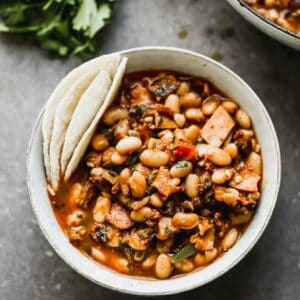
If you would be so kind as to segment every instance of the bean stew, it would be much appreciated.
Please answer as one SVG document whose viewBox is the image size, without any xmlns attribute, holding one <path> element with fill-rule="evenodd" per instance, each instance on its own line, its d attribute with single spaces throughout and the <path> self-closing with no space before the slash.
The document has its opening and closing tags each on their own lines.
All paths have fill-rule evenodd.
<svg viewBox="0 0 300 300">
<path fill-rule="evenodd" d="M 128 74 L 124 78 L 119 96 L 105 113 L 91 142 L 84 159 L 70 180 L 62 184 L 55 196 L 50 196 L 57 220 L 72 244 L 85 255 L 121 273 L 165 279 L 178 274 L 187 273 L 212 262 L 235 244 L 251 220 L 260 197 L 262 176 L 262 160 L 260 147 L 253 129 L 250 117 L 239 105 L 216 88 L 209 82 L 203 79 L 169 71 L 152 71 Z"/>
<path fill-rule="evenodd" d="M 300 34 L 300 0 L 245 0 L 245 2 L 255 9 L 259 13 L 268 19 L 272 21 L 286 29 L 297 34 Z"/>
</svg>

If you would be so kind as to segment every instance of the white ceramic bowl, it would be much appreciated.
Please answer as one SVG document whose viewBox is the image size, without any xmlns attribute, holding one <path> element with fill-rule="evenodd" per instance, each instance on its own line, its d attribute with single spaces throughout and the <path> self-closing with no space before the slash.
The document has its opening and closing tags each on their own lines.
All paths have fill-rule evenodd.
<svg viewBox="0 0 300 300">
<path fill-rule="evenodd" d="M 54 249 L 72 268 L 85 277 L 98 284 L 122 292 L 140 295 L 162 295 L 178 293 L 204 285 L 225 273 L 239 262 L 255 244 L 263 232 L 270 219 L 276 202 L 280 181 L 281 167 L 279 145 L 273 125 L 269 116 L 261 101 L 249 86 L 237 75 L 221 64 L 205 56 L 192 52 L 176 48 L 154 47 L 144 47 L 120 52 L 129 58 L 127 72 L 154 69 L 162 69 L 178 71 L 206 78 L 215 84 L 220 89 L 235 99 L 251 116 L 262 150 L 264 165 L 262 196 L 252 222 L 234 247 L 213 263 L 205 268 L 192 273 L 165 280 L 156 280 L 129 276 L 120 274 L 104 266 L 99 265 L 92 260 L 82 255 L 68 240 L 57 223 L 46 192 L 46 184 L 42 153 L 41 119 L 43 115 L 42 111 L 35 126 L 28 150 L 27 170 L 28 174 L 27 182 L 32 206 L 42 231 Z"/>
<path fill-rule="evenodd" d="M 242 16 L 259 29 L 271 37 L 277 40 L 286 45 L 298 50 L 300 50 L 300 36 L 280 26 L 264 17 L 252 8 L 246 4 L 243 0 L 227 0 Z"/>
</svg>

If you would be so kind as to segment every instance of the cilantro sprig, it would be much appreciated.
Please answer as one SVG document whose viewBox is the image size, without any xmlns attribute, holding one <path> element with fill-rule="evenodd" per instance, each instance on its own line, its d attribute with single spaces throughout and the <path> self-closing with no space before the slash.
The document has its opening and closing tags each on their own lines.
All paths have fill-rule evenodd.
<svg viewBox="0 0 300 300">
<path fill-rule="evenodd" d="M 5 0 L 0 2 L 0 32 L 19 33 L 25 33 L 34 37 L 40 45 L 51 53 L 61 56 L 78 55 L 84 58 L 89 58 L 97 51 L 95 37 L 105 26 L 111 19 L 113 0 L 21 0 Z"/>
</svg>

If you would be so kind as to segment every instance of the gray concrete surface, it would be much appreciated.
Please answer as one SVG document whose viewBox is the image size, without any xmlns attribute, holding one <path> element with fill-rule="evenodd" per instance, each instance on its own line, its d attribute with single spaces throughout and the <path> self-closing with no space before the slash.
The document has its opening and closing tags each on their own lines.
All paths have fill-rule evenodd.
<svg viewBox="0 0 300 300">
<path fill-rule="evenodd" d="M 300 187 L 299 183 L 300 155 L 300 104 L 299 93 L 300 53 L 287 48 L 260 33 L 239 16 L 225 1 L 215 0 L 151 0 L 119 0 L 115 8 L 114 20 L 103 36 L 102 53 L 133 47 L 148 45 L 165 45 L 182 47 L 220 58 L 224 64 L 231 68 L 244 78 L 254 89 L 264 102 L 275 124 L 281 144 L 283 169 L 282 184 L 276 210 L 268 227 L 260 241 L 247 257 L 236 267 L 221 278 L 206 286 L 181 295 L 166 297 L 170 299 L 218 299 L 300 299 L 300 220 Z M 78 275 L 56 255 L 42 235 L 31 210 L 25 184 L 25 157 L 28 140 L 36 118 L 51 91 L 62 76 L 79 62 L 75 59 L 65 61 L 49 59 L 46 54 L 24 39 L 14 37 L 0 36 L 0 211 L 0 300 L 69 299 L 133 299 L 137 297 L 122 295 L 99 287 Z M 183 36 L 182 31 L 187 33 L 186 39 L 178 38 Z"/>
</svg>

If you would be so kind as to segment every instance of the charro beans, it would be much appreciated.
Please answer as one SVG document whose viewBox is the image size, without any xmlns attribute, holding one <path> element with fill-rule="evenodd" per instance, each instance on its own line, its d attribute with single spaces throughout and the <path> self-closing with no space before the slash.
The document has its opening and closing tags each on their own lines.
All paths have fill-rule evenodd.
<svg viewBox="0 0 300 300">
<path fill-rule="evenodd" d="M 112 125 L 118 121 L 127 117 L 128 115 L 128 110 L 124 108 L 118 107 L 113 107 L 105 112 L 102 119 L 105 125 Z"/>
<path fill-rule="evenodd" d="M 118 142 L 116 146 L 116 150 L 122 155 L 125 155 L 132 152 L 136 151 L 141 147 L 142 143 L 141 139 L 137 137 L 131 136 L 129 136 L 122 139 Z"/>
<path fill-rule="evenodd" d="M 157 258 L 155 266 L 155 270 L 156 276 L 160 279 L 164 279 L 168 278 L 171 274 L 172 269 L 171 260 L 169 256 L 165 254 L 159 254 L 159 255 Z"/>
<path fill-rule="evenodd" d="M 140 156 L 140 161 L 146 166 L 155 168 L 166 165 L 169 161 L 169 155 L 166 153 L 162 151 L 156 150 L 152 150 L 146 149 L 148 150 L 144 150 Z"/>
<path fill-rule="evenodd" d="M 249 117 L 247 122 L 247 113 L 234 102 L 206 80 L 187 75 L 168 71 L 162 72 L 152 71 L 125 75 L 120 91 L 98 124 L 88 146 L 87 151 L 73 175 L 71 183 L 61 181 L 62 189 L 56 193 L 49 192 L 49 196 L 54 204 L 55 213 L 67 236 L 74 246 L 95 260 L 122 273 L 137 276 L 150 276 L 162 279 L 192 271 L 199 267 L 203 267 L 211 263 L 236 243 L 240 235 L 251 221 L 261 194 L 263 166 L 261 150 Z M 51 187 L 51 181 L 46 184 Z"/>
<path fill-rule="evenodd" d="M 230 249 L 236 242 L 239 236 L 239 233 L 237 229 L 236 228 L 232 228 L 229 232 L 227 232 L 221 243 L 221 247 L 225 250 Z"/>
<path fill-rule="evenodd" d="M 186 177 L 185 182 L 185 186 L 186 194 L 191 198 L 196 197 L 198 194 L 198 186 L 200 182 L 200 181 L 199 177 L 195 174 L 190 174 Z"/>
<path fill-rule="evenodd" d="M 179 212 L 175 214 L 172 219 L 172 224 L 177 228 L 186 230 L 191 229 L 197 226 L 198 225 L 199 217 L 197 214 L 193 213 L 185 213 Z"/>
<path fill-rule="evenodd" d="M 191 162 L 187 161 L 179 161 L 179 162 L 172 166 L 170 170 L 170 172 L 171 176 L 175 177 L 180 178 L 187 176 L 192 170 L 193 166 Z"/>
</svg>

